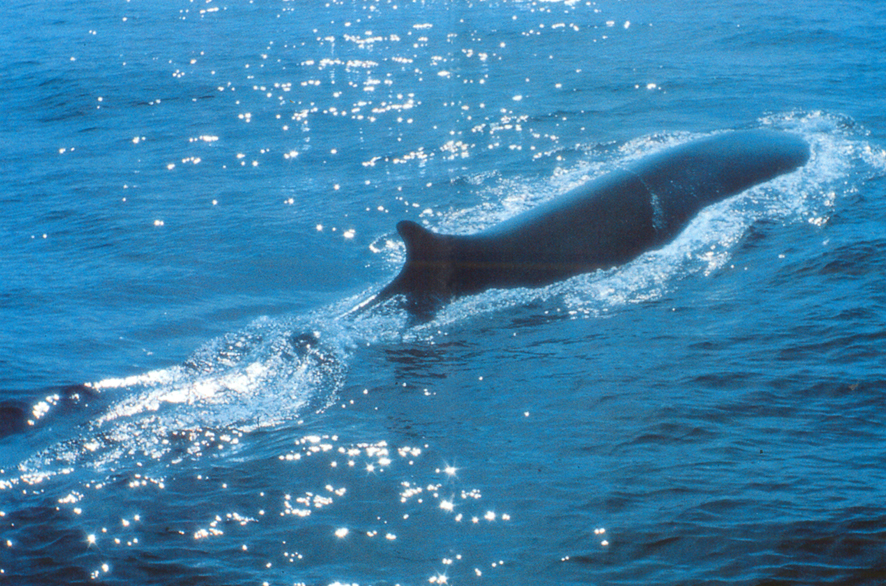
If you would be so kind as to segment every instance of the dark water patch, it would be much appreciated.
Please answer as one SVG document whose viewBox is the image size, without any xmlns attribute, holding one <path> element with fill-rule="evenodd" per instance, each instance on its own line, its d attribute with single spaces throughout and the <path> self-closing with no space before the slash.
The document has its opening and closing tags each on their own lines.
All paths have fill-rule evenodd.
<svg viewBox="0 0 886 586">
<path fill-rule="evenodd" d="M 790 560 L 807 560 L 801 563 L 790 561 L 783 566 L 775 569 L 773 578 L 762 583 L 804 584 L 809 583 L 858 584 L 880 584 L 886 575 L 886 561 L 882 553 L 886 543 L 886 521 L 876 509 L 846 509 L 846 517 L 815 521 L 802 521 L 774 528 L 770 544 L 774 552 Z"/>
<path fill-rule="evenodd" d="M 75 516 L 51 504 L 40 506 L 31 506 L 8 513 L 0 520 L 1 525 L 0 536 L 6 545 L 7 553 L 15 553 L 4 565 L 4 579 L 14 580 L 19 577 L 26 583 L 55 584 L 83 584 L 92 577 L 90 571 L 83 567 L 90 565 L 97 569 L 100 565 L 100 551 L 89 542 L 88 535 L 80 525 Z"/>
<path fill-rule="evenodd" d="M 193 559 L 207 559 L 210 553 L 202 549 L 187 547 L 184 543 L 175 548 L 171 547 L 167 544 L 157 544 L 156 551 L 144 551 L 138 554 L 132 554 L 119 560 L 115 565 L 113 579 L 102 580 L 103 583 L 114 584 L 139 584 L 160 586 L 174 583 L 189 584 L 223 585 L 230 584 L 230 575 L 237 575 L 238 579 L 244 577 L 242 570 L 232 569 L 225 575 L 220 576 L 217 570 L 193 564 Z"/>
<path fill-rule="evenodd" d="M 874 240 L 841 245 L 827 254 L 822 263 L 816 268 L 819 274 L 830 276 L 862 276 L 882 265 L 883 261 L 882 252 L 886 246 L 886 240 Z"/>
<path fill-rule="evenodd" d="M 29 404 L 19 401 L 2 401 L 0 404 L 0 438 L 24 431 L 28 426 Z"/>
<path fill-rule="evenodd" d="M 0 401 L 0 438 L 43 427 L 50 421 L 57 425 L 66 419 L 82 417 L 81 409 L 97 396 L 91 389 L 81 384 L 73 384 L 53 387 L 48 387 L 32 390 L 0 390 L 0 396 L 34 396 L 44 398 L 35 404 L 29 404 L 20 400 L 8 400 Z"/>
<path fill-rule="evenodd" d="M 662 422 L 649 427 L 647 432 L 629 440 L 628 445 L 633 446 L 641 445 L 658 446 L 671 446 L 683 444 L 697 444 L 707 442 L 719 437 L 718 433 L 709 426 L 690 426 L 683 423 Z"/>
<path fill-rule="evenodd" d="M 423 380 L 446 379 L 449 375 L 449 369 L 451 365 L 451 361 L 447 354 L 451 350 L 463 351 L 467 345 L 463 342 L 456 341 L 451 343 L 437 344 L 431 347 L 423 345 L 408 346 L 400 348 L 385 348 L 385 358 L 396 367 L 399 376 L 417 377 Z"/>
<path fill-rule="evenodd" d="M 39 93 L 36 101 L 34 111 L 38 116 L 39 121 L 45 123 L 67 122 L 90 115 L 97 107 L 97 97 L 74 81 L 65 77 L 55 77 L 44 81 L 39 84 Z"/>
<path fill-rule="evenodd" d="M 816 332 L 814 326 L 799 326 L 790 337 L 785 338 L 776 355 L 779 361 L 794 362 L 802 358 L 818 356 L 826 356 L 843 364 L 860 364 L 870 360 L 876 360 L 881 354 L 875 349 L 886 340 L 886 330 L 882 329 L 876 322 L 852 320 L 840 323 L 829 319 L 828 330 Z M 843 313 L 864 313 L 864 310 L 857 311 L 851 310 Z"/>
<path fill-rule="evenodd" d="M 772 237 L 779 232 L 780 224 L 773 219 L 765 218 L 760 218 L 750 225 L 736 248 L 735 256 L 740 259 L 744 254 L 755 251 L 766 251 L 772 244 Z M 724 274 L 717 274 L 714 278 L 722 278 Z"/>
</svg>

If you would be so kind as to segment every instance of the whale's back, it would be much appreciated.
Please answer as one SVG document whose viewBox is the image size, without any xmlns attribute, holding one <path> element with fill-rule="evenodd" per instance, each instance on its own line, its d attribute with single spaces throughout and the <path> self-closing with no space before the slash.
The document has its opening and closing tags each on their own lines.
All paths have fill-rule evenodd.
<svg viewBox="0 0 886 586">
<path fill-rule="evenodd" d="M 811 155 L 808 144 L 798 136 L 768 129 L 724 133 L 681 145 L 647 157 L 630 167 L 612 172 L 477 234 L 463 236 L 436 234 L 410 221 L 399 222 L 397 228 L 406 245 L 407 259 L 399 275 L 377 295 L 377 300 L 404 293 L 413 307 L 432 307 L 454 296 L 475 293 L 486 289 L 543 285 L 581 273 L 622 264 L 673 239 L 702 208 L 804 165 Z"/>
</svg>

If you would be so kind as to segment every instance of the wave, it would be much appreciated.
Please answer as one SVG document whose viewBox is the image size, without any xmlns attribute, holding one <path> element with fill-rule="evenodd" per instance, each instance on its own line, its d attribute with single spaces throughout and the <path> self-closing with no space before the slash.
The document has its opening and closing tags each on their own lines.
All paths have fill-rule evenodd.
<svg viewBox="0 0 886 586">
<path fill-rule="evenodd" d="M 886 172 L 886 153 L 866 142 L 864 133 L 845 118 L 819 112 L 773 115 L 760 120 L 758 125 L 800 133 L 811 145 L 812 156 L 806 167 L 703 210 L 674 241 L 619 268 L 582 275 L 539 289 L 492 290 L 453 301 L 428 322 L 416 323 L 394 303 L 384 303 L 360 314 L 347 312 L 380 285 L 305 315 L 276 319 L 260 318 L 246 328 L 211 341 L 196 351 L 184 364 L 124 378 L 109 378 L 83 385 L 82 389 L 99 408 L 66 439 L 37 450 L 16 466 L 18 472 L 0 483 L 34 482 L 79 467 L 111 469 L 128 460 L 176 463 L 188 458 L 197 458 L 221 446 L 236 446 L 245 433 L 295 422 L 332 405 L 346 382 L 348 367 L 360 346 L 432 339 L 441 330 L 518 307 L 532 307 L 546 315 L 572 319 L 594 319 L 628 306 L 661 298 L 686 278 L 711 276 L 729 263 L 737 246 L 761 221 L 802 222 L 820 227 L 826 225 L 838 200 L 855 191 L 865 178 Z M 436 217 L 442 232 L 467 232 L 480 229 L 566 191 L 602 173 L 666 147 L 703 136 L 686 132 L 642 137 L 617 147 L 584 149 L 588 158 L 568 168 L 556 168 L 551 177 L 522 183 L 496 176 L 492 185 L 483 180 L 486 204 Z M 33 406 L 11 405 L 3 412 L 11 434 L 27 433 L 38 420 L 52 414 L 60 399 L 53 393 Z M 386 266 L 397 267 L 405 257 L 402 245 L 391 236 L 377 240 L 372 248 Z M 67 408 L 65 416 L 77 416 Z M 28 425 L 16 425 L 28 417 Z"/>
</svg>

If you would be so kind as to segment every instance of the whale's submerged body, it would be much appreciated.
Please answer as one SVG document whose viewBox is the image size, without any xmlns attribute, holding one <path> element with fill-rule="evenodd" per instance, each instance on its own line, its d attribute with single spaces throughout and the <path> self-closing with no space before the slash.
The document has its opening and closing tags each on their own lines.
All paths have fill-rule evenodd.
<svg viewBox="0 0 886 586">
<path fill-rule="evenodd" d="M 427 312 L 456 296 L 477 293 L 490 288 L 538 287 L 576 275 L 627 263 L 646 251 L 662 246 L 678 235 L 702 208 L 805 165 L 810 156 L 809 145 L 797 135 L 771 130 L 732 131 L 687 143 L 644 158 L 629 168 L 619 169 L 591 181 L 563 195 L 476 234 L 450 235 L 434 233 L 411 221 L 401 221 L 396 228 L 406 244 L 406 263 L 397 277 L 364 305 L 373 304 L 396 295 L 403 295 L 412 311 Z"/>
</svg>

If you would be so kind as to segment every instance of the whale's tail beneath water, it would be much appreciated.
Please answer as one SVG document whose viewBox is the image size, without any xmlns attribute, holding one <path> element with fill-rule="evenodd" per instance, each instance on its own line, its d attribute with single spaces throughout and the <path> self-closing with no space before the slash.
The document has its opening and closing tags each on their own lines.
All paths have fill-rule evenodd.
<svg viewBox="0 0 886 586">
<path fill-rule="evenodd" d="M 668 149 L 645 158 L 627 168 L 618 169 L 539 206 L 473 235 L 439 235 L 411 221 L 401 221 L 396 227 L 406 246 L 406 261 L 396 279 L 351 311 L 363 310 L 389 298 L 402 295 L 411 314 L 430 317 L 439 306 L 457 296 L 476 293 L 491 288 L 538 287 L 579 274 L 627 263 L 646 251 L 663 246 L 677 236 L 701 209 L 803 166 L 811 156 L 808 144 L 800 136 L 773 130 L 754 130 L 723 133 Z"/>
</svg>

